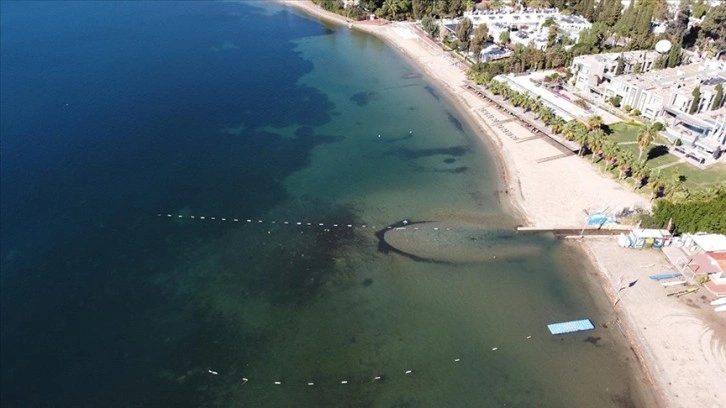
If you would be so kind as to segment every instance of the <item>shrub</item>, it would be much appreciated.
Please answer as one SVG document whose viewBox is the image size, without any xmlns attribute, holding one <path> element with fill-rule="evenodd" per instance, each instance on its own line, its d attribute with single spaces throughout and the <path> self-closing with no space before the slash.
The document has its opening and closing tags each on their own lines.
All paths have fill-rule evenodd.
<svg viewBox="0 0 726 408">
<path fill-rule="evenodd" d="M 653 129 L 658 132 L 663 131 L 665 128 L 664 124 L 660 122 L 657 122 L 653 123 Z"/>
<path fill-rule="evenodd" d="M 641 112 L 637 109 L 635 109 L 630 112 L 630 114 L 635 117 L 636 117 L 641 115 Z"/>
<path fill-rule="evenodd" d="M 680 138 L 678 138 L 677 140 L 676 138 L 674 145 L 677 146 L 682 146 L 682 142 Z"/>
<path fill-rule="evenodd" d="M 618 95 L 614 96 L 615 97 L 610 98 L 610 102 L 614 107 L 619 108 L 621 105 L 622 98 Z"/>
<path fill-rule="evenodd" d="M 633 108 L 629 105 L 625 105 L 623 109 L 625 110 L 625 112 L 629 113 L 632 109 Z"/>
</svg>

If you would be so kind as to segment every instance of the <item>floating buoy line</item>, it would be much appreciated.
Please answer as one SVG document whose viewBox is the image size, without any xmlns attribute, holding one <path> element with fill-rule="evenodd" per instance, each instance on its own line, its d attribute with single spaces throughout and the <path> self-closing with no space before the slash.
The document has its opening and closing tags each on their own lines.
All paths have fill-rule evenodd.
<svg viewBox="0 0 726 408">
<path fill-rule="evenodd" d="M 376 225 L 345 223 L 328 223 L 305 221 L 273 220 L 267 220 L 237 217 L 200 216 L 166 213 L 158 213 L 156 217 L 175 219 L 185 219 L 203 221 L 212 221 L 243 224 L 255 224 L 280 225 L 298 227 L 322 227 L 326 231 L 330 231 L 331 228 L 341 229 L 352 228 L 369 229 L 376 230 Z M 421 227 L 426 223 L 417 223 L 409 226 L 409 221 L 405 220 L 395 224 L 386 226 L 383 229 L 392 229 L 398 231 L 426 229 Z M 441 230 L 451 230 L 451 228 L 445 228 L 433 227 L 432 230 L 436 231 Z"/>
<path fill-rule="evenodd" d="M 267 384 L 277 386 L 287 386 L 303 385 L 307 387 L 338 384 L 342 385 L 361 384 L 375 383 L 380 382 L 382 383 L 396 375 L 394 374 L 381 374 L 361 379 L 359 379 L 354 381 L 346 378 L 336 381 L 328 381 L 324 383 L 312 381 L 296 382 L 286 382 L 279 379 L 259 379 L 255 380 L 254 377 L 241 377 L 239 380 L 240 385 L 253 384 Z M 402 372 L 402 377 L 414 377 L 416 372 L 414 369 L 407 369 Z M 221 376 L 220 372 L 208 368 L 207 373 L 212 376 Z M 451 360 L 452 362 L 457 364 L 462 362 L 462 358 L 456 358 Z M 497 351 L 499 347 L 492 347 L 491 351 Z M 527 336 L 526 339 L 531 339 L 533 336 Z"/>
</svg>

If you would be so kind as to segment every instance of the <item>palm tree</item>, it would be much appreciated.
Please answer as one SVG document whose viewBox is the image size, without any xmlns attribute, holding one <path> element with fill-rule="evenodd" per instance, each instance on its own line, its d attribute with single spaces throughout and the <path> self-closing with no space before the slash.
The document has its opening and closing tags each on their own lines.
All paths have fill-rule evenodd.
<svg viewBox="0 0 726 408">
<path fill-rule="evenodd" d="M 563 130 L 563 136 L 564 136 L 566 140 L 575 140 L 575 136 L 579 129 L 581 125 L 577 120 L 571 120 L 564 125 Z"/>
<path fill-rule="evenodd" d="M 613 140 L 608 139 L 603 142 L 601 149 L 605 158 L 606 162 L 606 170 L 612 169 L 615 165 L 616 157 L 617 159 L 619 148 L 618 150 L 617 143 Z"/>
<path fill-rule="evenodd" d="M 683 190 L 683 181 L 682 183 L 680 172 L 677 171 L 668 178 L 664 180 L 665 196 L 672 199 L 674 195 Z"/>
<path fill-rule="evenodd" d="M 555 116 L 550 108 L 545 107 L 541 113 L 541 117 L 547 124 L 548 120 L 548 117 L 553 116 L 549 121 L 551 129 L 553 133 L 558 134 L 562 133 L 563 129 L 565 125 L 565 121 L 559 116 Z"/>
<path fill-rule="evenodd" d="M 603 119 L 598 115 L 593 115 L 595 116 L 591 116 L 587 119 L 586 126 L 588 130 L 600 129 L 603 125 Z"/>
<path fill-rule="evenodd" d="M 622 179 L 626 178 L 631 170 L 631 165 L 634 158 L 632 152 L 625 150 L 620 150 L 617 157 L 617 161 L 620 173 L 618 179 Z"/>
<path fill-rule="evenodd" d="M 643 152 L 647 149 L 654 139 L 657 132 L 656 131 L 654 126 L 651 124 L 642 128 L 639 134 L 637 140 L 640 152 L 638 158 L 641 159 Z"/>
<path fill-rule="evenodd" d="M 602 157 L 603 153 L 603 146 L 606 139 L 605 132 L 600 128 L 594 128 L 588 132 L 589 134 L 589 138 L 590 148 L 592 152 L 592 162 L 594 163 L 596 157 Z"/>
<path fill-rule="evenodd" d="M 643 185 L 643 182 L 648 175 L 649 171 L 646 164 L 646 160 L 637 160 L 631 167 L 631 172 L 634 179 L 634 184 L 633 191 L 635 191 Z"/>
<path fill-rule="evenodd" d="M 658 169 L 651 172 L 648 178 L 652 191 L 650 202 L 661 196 L 666 185 L 666 181 L 662 175 L 660 169 Z"/>
<path fill-rule="evenodd" d="M 385 16 L 391 15 L 394 20 L 396 19 L 396 13 L 400 10 L 400 6 L 399 1 L 395 0 L 385 0 L 381 7 L 382 14 L 387 15 Z"/>
<path fill-rule="evenodd" d="M 583 157 L 584 153 L 590 142 L 589 135 L 587 131 L 583 126 L 579 126 L 576 132 L 575 131 L 574 139 L 580 146 L 578 153 L 578 157 Z"/>
</svg>

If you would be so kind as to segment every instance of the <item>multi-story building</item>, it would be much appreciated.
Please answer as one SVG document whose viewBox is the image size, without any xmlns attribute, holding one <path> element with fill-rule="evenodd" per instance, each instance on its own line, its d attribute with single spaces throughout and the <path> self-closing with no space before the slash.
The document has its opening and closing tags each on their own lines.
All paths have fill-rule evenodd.
<svg viewBox="0 0 726 408">
<path fill-rule="evenodd" d="M 623 57 L 623 74 L 627 74 L 639 72 L 643 73 L 651 71 L 655 61 L 660 54 L 654 51 L 629 51 L 631 52 L 587 55 L 577 56 L 573 61 L 571 71 L 573 72 L 575 83 L 575 87 L 584 91 L 588 91 L 597 95 L 602 95 L 608 84 L 615 75 L 620 58 Z"/>
<path fill-rule="evenodd" d="M 644 117 L 650 120 L 655 120 L 664 115 L 666 108 L 677 110 L 683 112 L 689 112 L 693 103 L 693 94 L 696 87 L 701 91 L 694 113 L 710 111 L 717 93 L 716 86 L 720 83 L 722 87 L 726 85 L 726 67 L 723 61 L 710 60 L 703 63 L 685 65 L 680 67 L 657 70 L 642 74 L 628 74 L 617 76 L 613 76 L 605 88 L 603 94 L 604 98 L 620 97 L 622 106 L 628 105 L 633 109 L 638 109 Z"/>
<path fill-rule="evenodd" d="M 553 23 L 557 25 L 560 36 L 567 36 L 575 42 L 579 40 L 580 31 L 591 28 L 592 24 L 583 17 L 574 15 L 561 15 L 558 9 L 535 9 L 525 8 L 518 11 L 508 7 L 497 10 L 479 10 L 469 13 L 465 13 L 463 17 L 458 18 L 445 25 L 451 32 L 455 33 L 456 24 L 464 18 L 470 19 L 475 29 L 482 24 L 486 24 L 490 36 L 497 42 L 502 32 L 510 32 L 510 39 L 512 43 L 520 43 L 526 45 L 532 44 L 536 47 L 542 49 L 546 48 L 548 28 L 544 26 L 547 21 L 551 19 Z"/>
</svg>

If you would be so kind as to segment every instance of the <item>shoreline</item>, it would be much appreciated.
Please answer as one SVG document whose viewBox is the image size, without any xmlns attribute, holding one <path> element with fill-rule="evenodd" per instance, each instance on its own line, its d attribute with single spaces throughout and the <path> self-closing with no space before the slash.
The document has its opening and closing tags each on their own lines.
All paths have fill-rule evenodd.
<svg viewBox="0 0 726 408">
<path fill-rule="evenodd" d="M 613 239 L 593 239 L 574 242 L 595 270 L 594 289 L 603 291 L 609 300 L 619 329 L 638 360 L 636 364 L 647 381 L 640 387 L 649 388 L 656 405 L 667 407 L 718 407 L 726 398 L 726 320 L 720 319 L 707 306 L 702 311 L 699 305 L 708 305 L 703 291 L 679 299 L 667 298 L 662 285 L 647 279 L 647 275 L 672 266 L 661 251 L 624 249 L 617 246 Z M 650 202 L 599 172 L 587 161 L 574 155 L 559 157 L 562 153 L 542 138 L 534 138 L 527 128 L 461 86 L 466 78 L 464 73 L 440 52 L 409 23 L 365 22 L 352 22 L 351 28 L 374 35 L 399 51 L 448 94 L 448 98 L 467 118 L 485 147 L 492 149 L 492 157 L 498 162 L 497 171 L 501 177 L 498 192 L 505 209 L 528 224 L 544 227 L 584 225 L 584 211 L 631 207 L 651 208 Z M 292 0 L 277 0 L 327 24 L 349 25 L 345 17 L 325 11 L 308 1 Z M 518 141 L 506 136 L 504 130 L 519 136 Z M 640 282 L 624 290 L 623 282 Z"/>
</svg>

